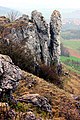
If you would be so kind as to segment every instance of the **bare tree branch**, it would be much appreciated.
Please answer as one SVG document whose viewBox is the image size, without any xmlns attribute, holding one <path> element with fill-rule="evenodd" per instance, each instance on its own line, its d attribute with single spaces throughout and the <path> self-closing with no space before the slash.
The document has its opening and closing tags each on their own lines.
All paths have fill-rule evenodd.
<svg viewBox="0 0 80 120">
<path fill-rule="evenodd" d="M 7 16 L 10 20 L 12 22 L 16 20 L 19 15 L 19 12 L 17 11 L 18 12 L 12 11 L 8 13 Z"/>
</svg>

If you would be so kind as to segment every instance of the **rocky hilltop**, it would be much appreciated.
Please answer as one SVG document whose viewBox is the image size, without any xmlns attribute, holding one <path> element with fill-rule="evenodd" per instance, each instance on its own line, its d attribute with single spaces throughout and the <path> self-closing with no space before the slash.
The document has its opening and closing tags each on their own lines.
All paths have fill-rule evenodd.
<svg viewBox="0 0 80 120">
<path fill-rule="evenodd" d="M 59 12 L 55 10 L 52 14 L 51 17 L 50 21 L 50 25 L 47 24 L 44 17 L 43 17 L 42 13 L 39 12 L 35 10 L 31 14 L 31 19 L 29 19 L 29 16 L 25 15 L 24 15 L 15 21 L 11 23 L 6 17 L 0 17 L 0 30 L 1 28 L 0 34 L 0 38 L 5 40 L 9 43 L 11 42 L 9 41 L 17 42 L 21 44 L 25 49 L 25 54 L 28 47 L 31 51 L 31 53 L 34 57 L 34 60 L 37 65 L 40 61 L 41 62 L 45 63 L 45 65 L 49 65 L 55 62 L 58 64 L 59 64 L 60 48 L 60 40 L 59 35 L 60 37 L 61 23 L 61 16 Z"/>
<path fill-rule="evenodd" d="M 59 71 L 61 66 L 59 57 L 60 55 L 60 41 L 61 21 L 61 17 L 60 13 L 56 10 L 52 13 L 50 20 L 50 24 L 48 25 L 45 20 L 45 19 L 42 14 L 42 13 L 36 11 L 36 10 L 31 13 L 31 17 L 30 19 L 28 15 L 24 15 L 18 19 L 12 22 L 11 23 L 9 18 L 3 17 L 5 16 L 0 17 L 0 120 L 80 120 L 80 80 L 79 82 L 80 76 L 69 71 L 65 65 L 63 65 L 63 71 Z M 29 68 L 33 69 L 37 72 L 37 76 L 33 76 L 35 75 L 25 72 Z M 25 71 L 21 70 L 21 68 L 25 70 Z M 41 79 L 40 77 L 44 78 L 45 79 Z"/>
</svg>

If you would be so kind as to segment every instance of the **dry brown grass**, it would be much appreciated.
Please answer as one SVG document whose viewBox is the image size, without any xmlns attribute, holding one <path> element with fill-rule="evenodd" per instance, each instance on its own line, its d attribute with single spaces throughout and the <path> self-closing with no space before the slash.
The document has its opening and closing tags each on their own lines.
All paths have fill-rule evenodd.
<svg viewBox="0 0 80 120">
<path fill-rule="evenodd" d="M 0 25 L 4 28 L 2 32 L 0 32 L 1 39 L 2 38 L 3 38 L 8 35 L 11 34 L 11 31 L 14 27 L 16 29 L 20 29 L 22 27 L 27 27 L 27 23 L 26 23 L 22 21 L 15 21 L 13 22 Z M 0 29 L 0 31 L 1 31 L 1 30 Z"/>
<path fill-rule="evenodd" d="M 64 90 L 72 94 L 76 95 L 80 95 L 80 75 L 71 71 L 67 69 L 66 65 L 63 64 L 63 71 L 67 72 L 69 74 L 64 76 L 64 74 L 61 79 L 64 81 Z"/>
<path fill-rule="evenodd" d="M 28 93 L 33 94 L 40 94 L 40 95 L 45 97 L 48 98 L 49 101 L 52 106 L 53 116 L 53 120 L 79 120 L 78 110 L 76 109 L 75 102 L 71 96 L 72 95 L 68 92 L 65 92 L 65 90 L 59 88 L 53 84 L 49 83 L 42 79 L 33 75 L 23 71 L 23 73 L 25 77 L 23 80 L 21 80 L 19 85 L 17 89 L 14 94 L 13 94 L 16 99 L 23 95 L 30 94 Z M 27 87 L 27 80 L 31 80 L 32 79 L 36 80 L 36 85 L 30 88 Z M 36 108 L 34 111 L 34 107 L 32 108 L 35 114 L 39 116 L 39 115 L 36 110 Z M 47 115 L 46 114 L 44 118 L 43 116 L 44 119 L 42 120 L 46 120 L 47 119 Z M 68 91 L 67 89 L 66 91 Z"/>
</svg>

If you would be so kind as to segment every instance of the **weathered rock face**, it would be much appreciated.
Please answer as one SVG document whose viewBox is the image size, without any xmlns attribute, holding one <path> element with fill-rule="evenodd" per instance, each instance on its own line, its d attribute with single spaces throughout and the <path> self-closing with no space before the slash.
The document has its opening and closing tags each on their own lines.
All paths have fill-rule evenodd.
<svg viewBox="0 0 80 120">
<path fill-rule="evenodd" d="M 51 60 L 53 60 L 55 62 L 59 64 L 60 48 L 60 37 L 61 23 L 61 16 L 59 12 L 55 10 L 55 12 L 54 10 L 51 16 L 50 25 L 50 47 L 49 45 L 50 49 L 50 54 Z"/>
<path fill-rule="evenodd" d="M 24 14 L 23 13 L 22 18 L 21 16 L 18 20 L 21 21 L 25 22 L 29 22 L 29 16 Z M 17 21 L 17 20 L 16 20 L 16 21 Z"/>
<path fill-rule="evenodd" d="M 26 52 L 27 46 L 31 51 L 31 52 L 34 57 L 35 64 L 36 63 L 43 62 L 44 64 L 49 65 L 55 60 L 56 60 L 58 64 L 59 63 L 60 47 L 60 42 L 59 38 L 61 26 L 61 17 L 59 12 L 58 11 L 54 11 L 51 17 L 50 26 L 50 39 L 49 36 L 49 29 L 48 25 L 45 20 L 41 13 L 36 11 L 36 10 L 32 12 L 31 17 L 31 21 L 27 15 L 24 15 L 17 20 L 13 23 L 6 23 L 9 25 L 7 25 L 8 27 L 5 26 L 5 29 L 1 30 L 3 31 L 2 33 L 2 37 L 8 41 L 12 41 L 21 43 L 21 44 L 25 49 L 25 54 Z"/>
<path fill-rule="evenodd" d="M 5 24 L 10 23 L 10 20 L 4 16 L 1 16 L 0 19 L 0 24 Z"/>
<path fill-rule="evenodd" d="M 21 78 L 21 74 L 22 74 L 20 69 L 16 66 L 15 66 L 10 58 L 11 57 L 9 57 L 6 55 L 4 55 L 0 54 L 0 93 L 5 92 L 9 90 L 13 90 L 17 87 L 18 83 L 18 82 Z"/>
<path fill-rule="evenodd" d="M 26 94 L 28 95 L 24 95 L 18 99 L 18 101 L 27 103 L 31 103 L 36 106 L 49 113 L 50 114 L 52 114 L 52 108 L 50 104 L 49 103 L 48 99 L 44 97 L 39 95 L 40 94 Z"/>
<path fill-rule="evenodd" d="M 31 51 L 31 53 L 34 57 L 34 61 L 38 63 L 39 60 L 41 63 L 41 57 L 40 59 L 41 55 L 40 56 L 41 51 L 40 46 L 39 39 L 36 28 L 35 24 L 33 22 L 29 22 L 27 18 L 26 17 L 26 16 L 22 16 L 24 17 L 19 18 L 19 20 L 18 20 L 13 24 L 12 25 L 8 30 L 6 28 L 6 30 L 4 33 L 4 35 L 5 39 L 10 40 L 14 42 L 20 43 L 25 49 L 25 53 L 26 53 L 26 49 L 29 48 Z M 10 31 L 6 34 L 5 35 L 6 32 L 6 31 Z M 25 19 L 23 18 L 25 17 Z"/>
<path fill-rule="evenodd" d="M 39 39 L 40 48 L 41 52 L 41 61 L 43 61 L 46 65 L 49 64 L 49 58 L 50 60 L 49 55 L 48 46 L 49 42 L 48 29 L 48 25 L 45 20 L 43 16 L 42 17 L 42 13 L 38 12 L 36 10 L 32 12 L 32 20 L 35 24 L 36 26 Z"/>
<path fill-rule="evenodd" d="M 24 115 L 24 120 L 43 120 L 40 118 L 36 118 L 35 114 L 33 112 L 29 111 L 29 113 L 28 111 L 26 115 Z"/>
</svg>

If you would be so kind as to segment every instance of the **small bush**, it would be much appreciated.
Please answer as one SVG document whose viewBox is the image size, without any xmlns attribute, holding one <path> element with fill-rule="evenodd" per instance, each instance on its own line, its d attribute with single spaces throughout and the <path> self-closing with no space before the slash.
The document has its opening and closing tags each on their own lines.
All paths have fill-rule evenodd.
<svg viewBox="0 0 80 120">
<path fill-rule="evenodd" d="M 41 64 L 35 68 L 34 57 L 31 53 L 30 49 L 27 47 L 26 50 L 24 46 L 25 44 L 26 43 L 22 43 L 22 44 L 18 42 L 19 43 L 10 41 L 9 45 L 8 42 L 5 40 L 1 40 L 0 43 L 0 52 L 1 54 L 5 54 L 9 56 L 10 56 L 14 63 L 14 64 L 18 66 L 22 69 L 29 72 L 33 73 L 42 78 L 43 78 L 48 81 L 54 83 L 59 86 L 61 86 L 62 83 L 59 76 L 57 70 L 58 72 L 56 65 L 50 66 L 51 67 L 44 65 L 46 64 Z"/>
<path fill-rule="evenodd" d="M 15 108 L 16 111 L 26 112 L 29 108 L 29 105 L 23 104 L 25 103 L 18 102 Z"/>
<path fill-rule="evenodd" d="M 32 54 L 31 53 L 31 52 L 28 47 L 25 49 L 24 45 L 20 44 L 22 43 L 12 42 L 10 41 L 9 45 L 7 42 L 8 41 L 2 40 L 0 42 L 0 53 L 3 54 L 10 56 L 13 61 L 15 65 L 19 66 L 20 68 L 29 72 L 33 72 L 34 70 L 34 58 Z M 26 49 L 26 53 L 25 51 Z"/>
<path fill-rule="evenodd" d="M 39 77 L 44 78 L 44 79 L 57 85 L 60 87 L 62 87 L 62 80 L 61 82 L 60 77 L 57 72 L 57 67 L 55 65 L 53 66 L 54 65 L 50 66 L 50 67 L 43 64 L 41 64 L 40 67 L 40 72 Z"/>
</svg>

